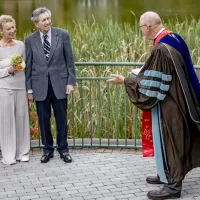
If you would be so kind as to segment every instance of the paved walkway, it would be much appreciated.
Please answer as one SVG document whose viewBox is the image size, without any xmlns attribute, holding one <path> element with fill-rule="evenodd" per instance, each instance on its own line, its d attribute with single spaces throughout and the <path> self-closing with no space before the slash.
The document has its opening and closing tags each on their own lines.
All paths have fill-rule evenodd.
<svg viewBox="0 0 200 200">
<path fill-rule="evenodd" d="M 0 200 L 24 200 L 28 199 L 35 200 L 39 199 L 46 200 L 100 200 L 125 200 L 147 200 L 146 194 L 150 190 L 158 188 L 162 186 L 155 186 L 147 184 L 145 181 L 147 175 L 153 175 L 156 173 L 154 159 L 152 158 L 143 158 L 141 152 L 137 152 L 132 150 L 114 150 L 106 149 L 90 150 L 85 149 L 81 150 L 71 150 L 71 155 L 74 160 L 71 164 L 67 164 L 62 161 L 57 153 L 55 153 L 54 157 L 49 163 L 45 164 L 40 163 L 41 152 L 35 150 L 31 155 L 29 163 L 17 163 L 16 165 L 6 166 L 0 162 Z M 190 172 L 185 179 L 183 185 L 183 189 L 181 199 L 190 200 L 200 200 L 200 167 Z"/>
</svg>

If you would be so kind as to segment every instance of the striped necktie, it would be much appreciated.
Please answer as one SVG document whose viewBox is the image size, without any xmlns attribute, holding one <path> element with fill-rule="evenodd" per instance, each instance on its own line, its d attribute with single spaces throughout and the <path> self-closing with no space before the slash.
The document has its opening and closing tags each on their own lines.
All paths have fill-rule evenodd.
<svg viewBox="0 0 200 200">
<path fill-rule="evenodd" d="M 44 40 L 43 45 L 44 51 L 47 61 L 49 60 L 50 52 L 50 44 L 48 40 L 47 39 L 48 36 L 46 35 L 47 34 L 43 35 Z"/>
</svg>

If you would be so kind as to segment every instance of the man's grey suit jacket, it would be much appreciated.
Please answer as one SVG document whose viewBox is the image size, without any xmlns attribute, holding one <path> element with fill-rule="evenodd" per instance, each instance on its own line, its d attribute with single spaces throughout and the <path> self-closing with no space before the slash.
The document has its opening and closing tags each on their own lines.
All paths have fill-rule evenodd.
<svg viewBox="0 0 200 200">
<path fill-rule="evenodd" d="M 51 48 L 49 60 L 47 62 L 44 52 L 39 30 L 26 37 L 25 41 L 26 55 L 26 68 L 25 72 L 26 76 L 26 87 L 27 91 L 29 90 L 33 90 L 33 96 L 36 101 L 43 101 L 46 99 L 48 88 L 48 75 L 50 78 L 53 90 L 57 99 L 63 99 L 67 97 L 66 92 L 66 86 L 71 85 L 76 86 L 76 75 L 74 63 L 74 59 L 71 45 L 70 38 L 68 32 L 62 29 L 51 27 Z"/>
</svg>

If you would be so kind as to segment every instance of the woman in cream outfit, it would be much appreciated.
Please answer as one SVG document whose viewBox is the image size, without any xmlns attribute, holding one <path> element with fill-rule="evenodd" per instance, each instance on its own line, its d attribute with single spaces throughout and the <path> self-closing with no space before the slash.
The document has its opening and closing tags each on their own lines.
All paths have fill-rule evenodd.
<svg viewBox="0 0 200 200">
<path fill-rule="evenodd" d="M 0 45 L 0 143 L 2 154 L 2 162 L 9 165 L 11 164 L 15 164 L 17 160 L 24 162 L 29 161 L 30 139 L 29 119 L 28 110 L 28 105 L 26 96 L 25 83 L 25 76 L 24 71 L 16 71 L 14 66 L 11 65 L 11 60 L 12 56 L 16 54 L 20 54 L 24 59 L 25 51 L 24 43 L 15 39 L 16 26 L 15 21 L 11 16 L 7 15 L 0 15 L 0 32 L 1 36 Z M 25 67 L 24 61 L 22 64 Z"/>
</svg>

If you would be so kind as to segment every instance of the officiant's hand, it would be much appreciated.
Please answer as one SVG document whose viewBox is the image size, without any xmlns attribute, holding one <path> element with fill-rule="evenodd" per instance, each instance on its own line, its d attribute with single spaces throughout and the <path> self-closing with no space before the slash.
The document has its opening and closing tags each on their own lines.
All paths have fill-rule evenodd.
<svg viewBox="0 0 200 200">
<path fill-rule="evenodd" d="M 109 82 L 115 84 L 124 84 L 124 81 L 125 77 L 121 75 L 117 74 L 112 74 L 109 76 L 113 79 L 108 79 Z"/>
</svg>

